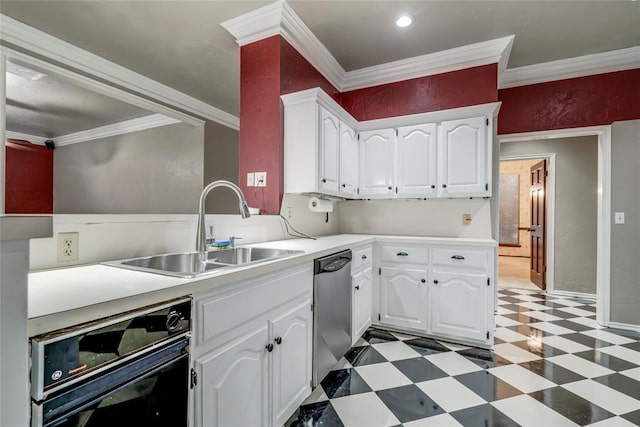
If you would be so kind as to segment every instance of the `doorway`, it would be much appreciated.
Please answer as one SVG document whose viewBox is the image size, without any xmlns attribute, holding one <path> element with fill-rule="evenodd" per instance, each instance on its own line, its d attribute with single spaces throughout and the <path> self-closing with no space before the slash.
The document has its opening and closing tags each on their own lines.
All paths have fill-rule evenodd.
<svg viewBox="0 0 640 427">
<path fill-rule="evenodd" d="M 553 213 L 548 213 L 548 206 L 554 206 L 553 193 L 553 168 L 555 164 L 555 154 L 542 154 L 506 156 L 500 160 L 500 182 L 499 186 L 500 198 L 499 210 L 500 222 L 499 263 L 499 287 L 504 288 L 514 288 L 538 291 L 546 291 L 547 279 L 547 266 L 549 255 L 553 256 L 552 245 L 547 245 L 549 231 L 548 223 L 553 224 Z"/>
</svg>

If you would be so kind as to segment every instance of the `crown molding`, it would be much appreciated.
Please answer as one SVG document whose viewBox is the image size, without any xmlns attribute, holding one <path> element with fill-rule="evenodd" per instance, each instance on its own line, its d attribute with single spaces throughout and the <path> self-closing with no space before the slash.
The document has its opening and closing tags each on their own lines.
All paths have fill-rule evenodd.
<svg viewBox="0 0 640 427">
<path fill-rule="evenodd" d="M 347 72 L 343 77 L 342 84 L 342 90 L 352 90 L 400 81 L 415 78 L 444 73 L 498 62 L 500 68 L 505 66 L 515 37 L 511 35 L 506 37 L 472 44 L 442 51 L 355 70 Z"/>
<path fill-rule="evenodd" d="M 223 22 L 219 24 L 235 37 L 239 46 L 243 46 L 272 36 L 280 34 L 280 30 L 282 18 L 283 0 L 279 0 L 239 16 Z"/>
<path fill-rule="evenodd" d="M 343 68 L 319 39 L 311 31 L 307 26 L 295 12 L 286 2 L 282 2 L 282 10 L 281 35 L 339 91 L 344 91 L 344 77 L 346 72 Z"/>
<path fill-rule="evenodd" d="M 172 124 L 180 123 L 180 121 L 160 114 L 153 114 L 142 117 L 128 120 L 106 125 L 53 138 L 56 146 L 58 147 L 109 137 L 130 133 Z"/>
<path fill-rule="evenodd" d="M 0 38 L 4 41 L 19 48 L 44 57 L 48 61 L 54 61 L 96 77 L 108 82 L 170 106 L 237 130 L 239 129 L 239 118 L 199 100 L 87 51 L 13 19 L 0 13 Z"/>
<path fill-rule="evenodd" d="M 286 2 L 279 0 L 268 5 L 220 24 L 236 38 L 237 43 L 241 46 L 275 35 L 281 35 L 337 89 L 341 92 L 453 71 L 498 62 L 500 71 L 506 67 L 514 36 L 509 36 L 434 53 L 364 68 L 347 72 Z"/>
<path fill-rule="evenodd" d="M 49 138 L 38 136 L 32 135 L 20 132 L 16 132 L 8 130 L 5 130 L 4 135 L 6 139 L 16 139 L 29 141 L 31 143 L 37 145 L 45 146 L 45 140 L 50 140 L 53 138 Z"/>
<path fill-rule="evenodd" d="M 499 85 L 501 89 L 520 86 L 592 75 L 640 68 L 640 46 L 633 47 L 554 61 L 509 69 L 500 74 Z"/>
</svg>

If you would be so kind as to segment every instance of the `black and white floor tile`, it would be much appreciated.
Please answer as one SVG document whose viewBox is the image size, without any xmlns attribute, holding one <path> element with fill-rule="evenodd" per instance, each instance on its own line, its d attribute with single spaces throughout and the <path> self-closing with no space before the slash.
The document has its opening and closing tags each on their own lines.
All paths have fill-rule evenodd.
<svg viewBox="0 0 640 427">
<path fill-rule="evenodd" d="M 595 321 L 595 301 L 551 296 L 526 290 L 499 290 L 494 350 L 477 349 L 426 338 L 415 337 L 372 328 L 348 352 L 288 422 L 287 426 L 373 427 L 378 426 L 577 426 L 621 427 L 640 425 L 640 336 L 631 332 L 601 328 Z"/>
</svg>

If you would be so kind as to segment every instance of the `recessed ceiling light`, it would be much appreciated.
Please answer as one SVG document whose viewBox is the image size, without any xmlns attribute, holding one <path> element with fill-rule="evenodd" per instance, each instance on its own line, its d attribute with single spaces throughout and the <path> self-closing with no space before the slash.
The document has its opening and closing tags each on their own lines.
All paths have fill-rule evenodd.
<svg viewBox="0 0 640 427">
<path fill-rule="evenodd" d="M 403 28 L 401 27 L 406 27 L 410 26 L 413 22 L 414 20 L 413 16 L 406 14 L 397 18 L 396 23 L 397 26 Z"/>
</svg>

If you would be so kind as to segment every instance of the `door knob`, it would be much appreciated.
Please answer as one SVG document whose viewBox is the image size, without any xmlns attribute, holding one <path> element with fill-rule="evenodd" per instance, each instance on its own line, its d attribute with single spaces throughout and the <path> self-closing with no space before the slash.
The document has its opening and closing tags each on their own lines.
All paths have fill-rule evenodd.
<svg viewBox="0 0 640 427">
<path fill-rule="evenodd" d="M 270 343 L 266 345 L 266 348 L 268 352 L 272 352 L 274 347 L 273 344 Z"/>
<path fill-rule="evenodd" d="M 274 338 L 276 339 L 274 340 L 277 345 L 280 345 L 282 342 L 282 338 L 280 337 L 276 337 L 278 338 Z"/>
<path fill-rule="evenodd" d="M 426 283 L 426 279 L 421 279 L 421 283 Z"/>
<path fill-rule="evenodd" d="M 357 290 L 361 289 L 360 288 L 359 284 L 358 286 L 355 286 L 356 291 Z"/>
<path fill-rule="evenodd" d="M 439 283 L 438 280 L 434 280 L 433 282 L 434 284 L 438 284 Z"/>
</svg>

